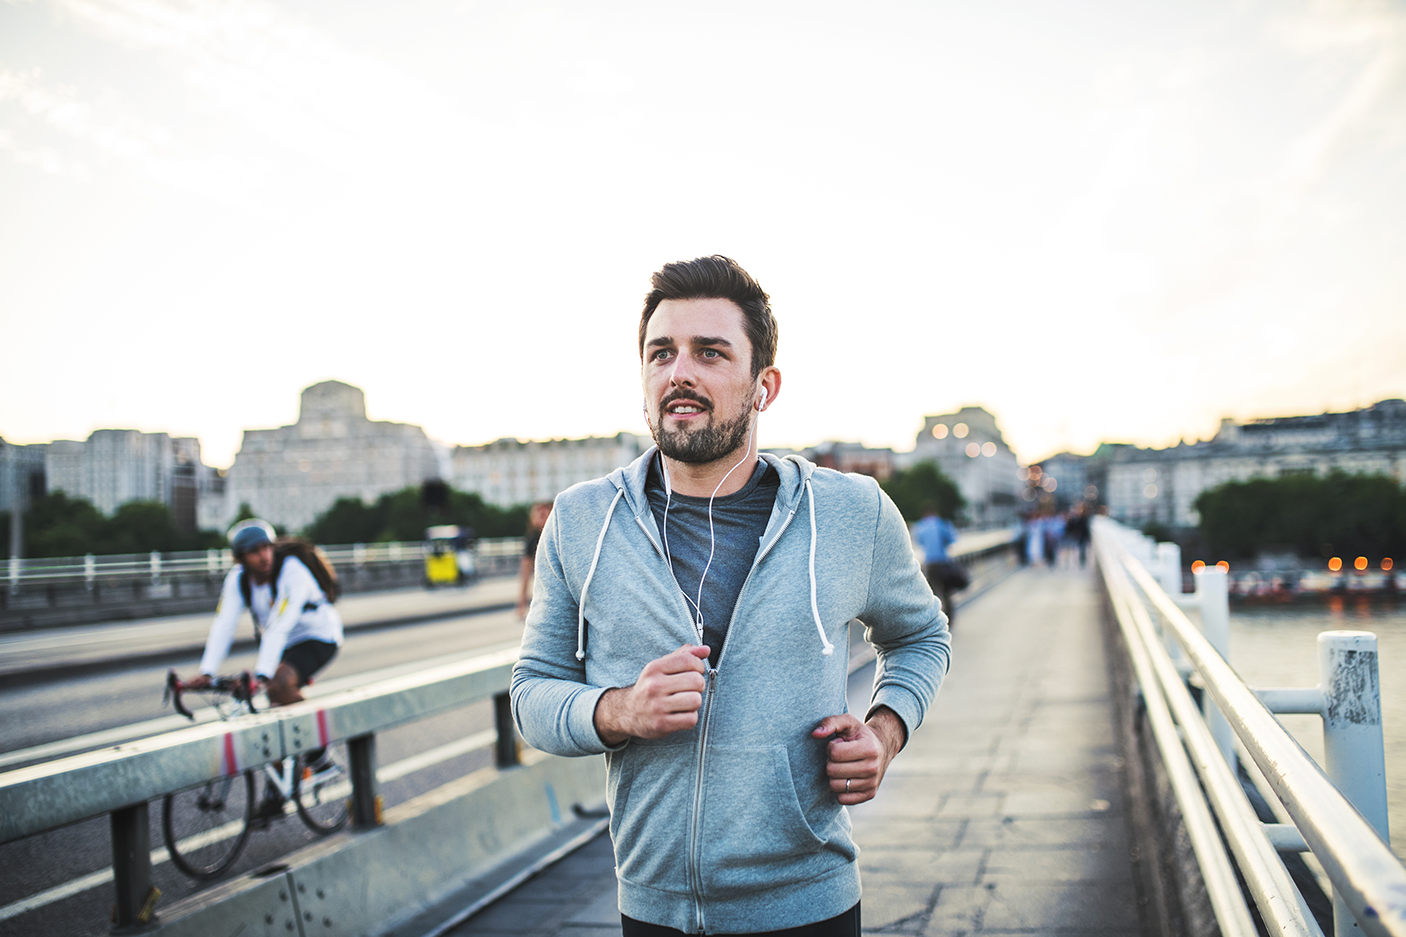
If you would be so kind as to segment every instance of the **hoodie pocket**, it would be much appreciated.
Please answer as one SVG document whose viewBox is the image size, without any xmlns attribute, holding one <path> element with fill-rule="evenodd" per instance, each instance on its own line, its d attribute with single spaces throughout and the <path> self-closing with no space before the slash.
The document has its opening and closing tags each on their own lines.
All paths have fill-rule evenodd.
<svg viewBox="0 0 1406 937">
<path fill-rule="evenodd" d="M 692 744 L 648 742 L 636 739 L 622 751 L 611 754 L 611 768 L 607 777 L 607 790 L 611 811 L 610 825 L 618 875 L 623 881 L 685 896 L 690 891 L 687 860 L 688 818 L 695 776 Z M 613 770 L 618 759 L 620 771 Z"/>
<path fill-rule="evenodd" d="M 700 852 L 705 896 L 723 898 L 773 888 L 818 877 L 854 860 L 858 853 L 849 837 L 845 815 L 825 783 L 823 757 L 818 765 L 805 764 L 806 772 L 819 774 L 797 789 L 786 747 L 736 748 L 717 746 L 708 751 L 709 766 L 702 807 Z"/>
</svg>

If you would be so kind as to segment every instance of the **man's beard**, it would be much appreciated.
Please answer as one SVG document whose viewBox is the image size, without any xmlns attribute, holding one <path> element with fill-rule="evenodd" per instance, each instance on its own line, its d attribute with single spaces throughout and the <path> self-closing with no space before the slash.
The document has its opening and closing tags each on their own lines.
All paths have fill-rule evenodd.
<svg viewBox="0 0 1406 937">
<path fill-rule="evenodd" d="M 692 464 L 704 464 L 717 461 L 738 450 L 747 443 L 750 430 L 749 412 L 745 410 L 733 421 L 713 423 L 691 431 L 671 431 L 664 428 L 667 406 L 678 400 L 692 400 L 703 405 L 712 411 L 711 403 L 703 398 L 683 395 L 671 395 L 661 404 L 658 420 L 651 428 L 653 436 L 662 454 L 676 461 Z"/>
</svg>

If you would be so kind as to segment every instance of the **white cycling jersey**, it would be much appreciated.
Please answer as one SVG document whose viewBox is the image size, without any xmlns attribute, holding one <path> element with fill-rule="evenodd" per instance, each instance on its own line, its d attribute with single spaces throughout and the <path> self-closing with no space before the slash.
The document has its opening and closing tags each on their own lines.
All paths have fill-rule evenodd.
<svg viewBox="0 0 1406 937">
<path fill-rule="evenodd" d="M 250 582 L 250 611 L 256 627 L 262 634 L 255 670 L 256 675 L 265 679 L 273 677 L 286 647 L 308 640 L 316 640 L 343 645 L 343 626 L 339 614 L 325 596 L 313 575 L 296 556 L 288 556 L 283 561 L 278 580 L 276 596 L 268 584 L 260 585 Z M 229 653 L 240 614 L 246 608 L 239 584 L 243 566 L 236 565 L 225 578 L 215 619 L 212 623 L 201 665 L 201 673 L 214 675 Z"/>
</svg>

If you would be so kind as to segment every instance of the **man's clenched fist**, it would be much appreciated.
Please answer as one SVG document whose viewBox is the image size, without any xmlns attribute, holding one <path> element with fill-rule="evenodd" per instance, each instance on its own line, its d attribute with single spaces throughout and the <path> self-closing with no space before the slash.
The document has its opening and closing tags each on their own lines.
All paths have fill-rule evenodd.
<svg viewBox="0 0 1406 937">
<path fill-rule="evenodd" d="M 607 689 L 598 702 L 593 721 L 601 740 L 612 747 L 631 737 L 657 739 L 678 731 L 692 728 L 697 722 L 705 684 L 706 661 L 711 651 L 707 646 L 684 645 L 679 650 L 646 664 L 633 687 Z"/>
</svg>

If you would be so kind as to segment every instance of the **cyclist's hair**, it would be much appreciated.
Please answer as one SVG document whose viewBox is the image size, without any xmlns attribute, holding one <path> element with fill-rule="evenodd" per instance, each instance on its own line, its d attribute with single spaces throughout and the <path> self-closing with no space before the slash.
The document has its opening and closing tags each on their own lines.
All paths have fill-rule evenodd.
<svg viewBox="0 0 1406 937">
<path fill-rule="evenodd" d="M 726 299 L 737 305 L 743 313 L 745 331 L 752 347 L 751 374 L 755 379 L 763 369 L 774 365 L 778 342 L 778 325 L 769 304 L 769 297 L 756 280 L 734 260 L 721 254 L 666 264 L 651 276 L 652 289 L 646 295 L 639 325 L 639 353 L 643 362 L 648 322 L 663 300 L 708 299 Z"/>
</svg>

